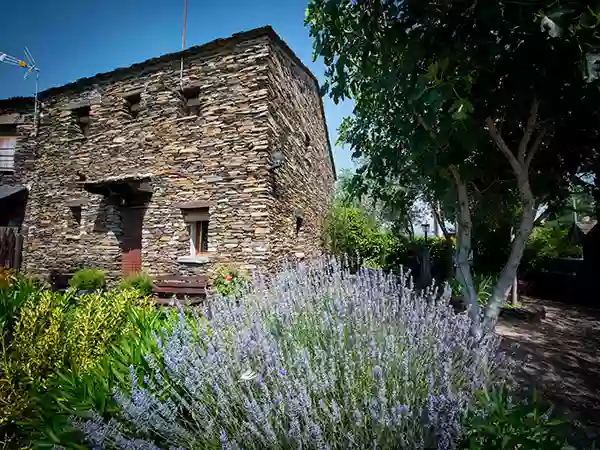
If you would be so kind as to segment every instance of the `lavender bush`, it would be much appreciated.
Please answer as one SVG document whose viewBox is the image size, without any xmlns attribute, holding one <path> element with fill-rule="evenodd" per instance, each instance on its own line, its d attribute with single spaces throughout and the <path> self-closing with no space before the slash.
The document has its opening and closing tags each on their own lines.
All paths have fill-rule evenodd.
<svg viewBox="0 0 600 450">
<path fill-rule="evenodd" d="M 333 262 L 323 260 L 314 264 L 284 271 L 268 283 L 256 276 L 251 290 L 239 300 L 217 297 L 210 302 L 210 310 L 190 320 L 180 313 L 179 325 L 158 339 L 160 354 L 147 357 L 152 374 L 132 368 L 132 389 L 116 394 L 122 415 L 107 422 L 98 416 L 78 423 L 94 448 L 220 448 L 224 449 L 287 448 L 325 449 L 368 448 L 454 448 L 463 436 L 461 422 L 476 392 L 486 388 L 500 377 L 504 366 L 496 354 L 497 342 L 493 336 L 475 339 L 473 329 L 479 327 L 465 314 L 456 314 L 448 303 L 449 291 L 438 297 L 434 291 L 416 293 L 407 275 L 393 277 L 373 270 L 350 275 Z"/>
</svg>

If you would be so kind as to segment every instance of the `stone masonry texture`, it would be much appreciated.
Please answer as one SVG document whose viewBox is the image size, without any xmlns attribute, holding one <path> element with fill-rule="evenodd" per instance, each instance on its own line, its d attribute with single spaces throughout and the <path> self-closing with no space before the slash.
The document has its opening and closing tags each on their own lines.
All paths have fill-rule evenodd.
<svg viewBox="0 0 600 450">
<path fill-rule="evenodd" d="M 100 267 L 114 280 L 121 276 L 122 255 L 132 215 L 140 218 L 142 269 L 154 275 L 175 274 L 208 274 L 216 263 L 234 263 L 249 269 L 258 268 L 272 270 L 285 260 L 311 258 L 321 253 L 320 235 L 335 177 L 322 103 L 316 79 L 268 26 L 104 74 L 41 92 L 39 127 L 35 126 L 31 99 L 0 100 L 0 115 L 20 113 L 14 173 L 0 172 L 0 185 L 22 183 L 30 188 L 23 227 L 25 237 L 23 268 L 43 276 L 52 270 L 70 271 L 80 267 Z M 124 202 L 118 197 L 91 192 L 85 184 L 128 177 L 147 183 L 153 191 L 149 200 L 133 204 Z M 190 258 L 189 232 L 181 205 L 192 203 L 209 208 L 208 251 L 199 258 Z M 85 137 L 77 117 L 89 108 L 89 132 Z M 199 102 L 192 114 L 184 108 L 191 91 Z M 131 113 L 129 100 L 139 95 L 139 113 Z M 81 221 L 77 222 L 75 205 L 80 205 Z M 180 80 L 180 59 L 184 55 L 183 76 Z M 272 161 L 275 154 L 281 154 L 279 166 Z"/>
</svg>

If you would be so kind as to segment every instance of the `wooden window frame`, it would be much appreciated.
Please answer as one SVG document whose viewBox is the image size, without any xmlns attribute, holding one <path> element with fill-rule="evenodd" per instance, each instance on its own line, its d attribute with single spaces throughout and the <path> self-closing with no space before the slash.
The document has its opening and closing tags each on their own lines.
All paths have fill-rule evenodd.
<svg viewBox="0 0 600 450">
<path fill-rule="evenodd" d="M 15 126 L 15 130 L 10 133 L 4 134 L 5 133 L 0 134 L 0 156 L 2 161 L 4 162 L 4 153 L 10 153 L 10 150 L 12 150 L 12 155 L 7 155 L 6 159 L 10 161 L 11 163 L 10 167 L 4 165 L 0 166 L 0 172 L 8 172 L 13 173 L 15 170 L 15 158 L 16 154 L 17 142 L 19 137 Z M 4 145 L 3 142 L 8 142 L 7 146 Z M 11 159 L 7 156 L 12 156 L 12 161 Z"/>
<path fill-rule="evenodd" d="M 203 221 L 197 221 L 188 223 L 189 228 L 189 232 L 190 238 L 189 242 L 190 244 L 190 255 L 193 257 L 204 255 L 208 253 L 208 231 L 209 223 L 208 219 Z"/>
</svg>

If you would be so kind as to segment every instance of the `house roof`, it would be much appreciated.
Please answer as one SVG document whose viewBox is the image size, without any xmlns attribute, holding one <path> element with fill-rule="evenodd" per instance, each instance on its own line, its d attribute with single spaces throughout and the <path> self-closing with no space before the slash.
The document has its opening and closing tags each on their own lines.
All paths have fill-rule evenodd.
<svg viewBox="0 0 600 450">
<path fill-rule="evenodd" d="M 228 45 L 262 37 L 268 37 L 280 47 L 313 81 L 319 93 L 319 83 L 316 77 L 283 40 L 279 36 L 270 25 L 234 34 L 230 37 L 217 39 L 201 45 L 191 47 L 182 51 L 170 53 L 128 66 L 97 74 L 93 76 L 80 79 L 70 83 L 39 92 L 38 98 L 42 100 L 66 91 L 74 90 L 118 75 L 136 72 L 146 66 L 167 62 L 204 53 L 209 53 Z M 0 99 L 0 106 L 12 106 L 33 103 L 33 97 L 16 97 L 7 99 Z M 335 178 L 335 167 L 327 124 L 325 120 L 325 130 L 330 160 Z M 323 101 L 319 95 L 322 114 L 325 119 Z"/>
<path fill-rule="evenodd" d="M 314 75 L 302 62 L 291 49 L 279 36 L 270 25 L 242 32 L 236 33 L 229 37 L 217 39 L 201 45 L 191 47 L 181 51 L 166 54 L 124 67 L 117 68 L 111 71 L 99 73 L 89 77 L 85 77 L 64 85 L 47 89 L 39 92 L 38 98 L 42 100 L 65 91 L 73 90 L 119 75 L 136 72 L 144 67 L 180 59 L 205 53 L 209 53 L 229 45 L 262 37 L 269 37 L 274 42 L 313 80 L 318 88 L 318 80 Z M 12 104 L 33 101 L 33 97 L 14 97 L 6 99 L 0 99 L 0 103 L 8 102 Z"/>
</svg>

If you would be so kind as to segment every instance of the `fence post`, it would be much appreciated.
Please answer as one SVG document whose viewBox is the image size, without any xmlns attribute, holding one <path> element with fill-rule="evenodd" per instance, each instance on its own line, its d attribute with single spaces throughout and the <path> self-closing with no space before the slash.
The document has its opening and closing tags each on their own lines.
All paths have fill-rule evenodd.
<svg viewBox="0 0 600 450">
<path fill-rule="evenodd" d="M 23 235 L 15 230 L 15 239 L 14 252 L 12 264 L 12 268 L 16 270 L 20 270 L 22 261 L 22 254 L 24 239 Z"/>
</svg>

